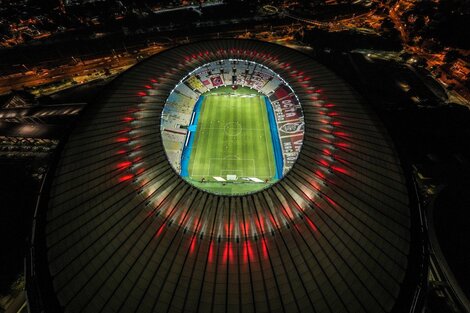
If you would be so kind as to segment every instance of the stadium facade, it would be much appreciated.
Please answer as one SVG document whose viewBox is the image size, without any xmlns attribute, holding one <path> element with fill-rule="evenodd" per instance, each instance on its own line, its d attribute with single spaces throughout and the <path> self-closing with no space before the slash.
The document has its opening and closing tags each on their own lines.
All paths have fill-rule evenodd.
<svg viewBox="0 0 470 313">
<path fill-rule="evenodd" d="M 78 125 L 63 145 L 59 159 L 44 188 L 48 191 L 38 207 L 27 283 L 29 300 L 33 311 L 100 312 L 392 312 L 397 305 L 406 275 L 410 250 L 410 206 L 404 175 L 392 144 L 380 122 L 361 102 L 352 89 L 328 69 L 303 54 L 282 46 L 255 41 L 239 40 L 214 40 L 180 46 L 161 53 L 135 66 L 115 79 L 103 92 L 102 96 L 84 112 Z M 234 196 L 219 195 L 203 191 L 184 180 L 170 163 L 162 139 L 162 112 L 172 91 L 188 73 L 206 64 L 229 59 L 245 60 L 268 67 L 285 80 L 302 106 L 304 123 L 302 149 L 293 141 L 286 146 L 299 153 L 297 159 L 282 179 L 265 189 L 248 195 Z"/>
</svg>

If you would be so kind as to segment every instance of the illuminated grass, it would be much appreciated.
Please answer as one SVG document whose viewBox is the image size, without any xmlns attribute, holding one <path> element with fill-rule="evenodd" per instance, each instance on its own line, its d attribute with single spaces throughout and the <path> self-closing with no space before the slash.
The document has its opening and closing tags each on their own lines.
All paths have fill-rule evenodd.
<svg viewBox="0 0 470 313">
<path fill-rule="evenodd" d="M 234 90 L 228 87 L 221 87 L 213 90 L 205 95 L 201 110 L 190 158 L 188 170 L 190 180 L 198 187 L 217 193 L 231 194 L 246 193 L 264 188 L 267 183 L 255 183 L 246 181 L 240 178 L 253 177 L 272 183 L 275 176 L 275 165 L 273 148 L 264 96 L 248 88 L 241 88 Z M 228 175 L 237 175 L 238 181 L 223 184 L 216 182 L 213 177 L 222 177 L 226 179 Z M 205 183 L 201 182 L 204 177 Z"/>
</svg>

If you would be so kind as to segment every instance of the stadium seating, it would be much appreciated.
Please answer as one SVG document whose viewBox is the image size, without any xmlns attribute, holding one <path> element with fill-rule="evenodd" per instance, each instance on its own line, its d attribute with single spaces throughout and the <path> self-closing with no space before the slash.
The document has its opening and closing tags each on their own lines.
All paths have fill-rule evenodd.
<svg viewBox="0 0 470 313">
<path fill-rule="evenodd" d="M 277 74 L 265 66 L 251 61 L 231 59 L 224 59 L 203 65 L 190 73 L 178 84 L 168 98 L 162 116 L 162 131 L 164 145 L 171 155 L 167 155 L 177 172 L 180 168 L 181 153 L 186 139 L 186 127 L 190 124 L 193 109 L 200 95 L 214 88 L 233 85 L 249 87 L 267 96 L 271 102 L 276 113 L 276 121 L 279 127 L 287 121 L 303 125 L 303 118 L 300 105 L 290 86 Z M 284 160 L 284 173 L 290 169 L 298 155 L 298 151 L 291 151 L 281 142 L 282 151 Z M 286 98 L 289 103 L 289 108 L 296 107 L 296 115 L 286 116 L 287 112 L 281 104 Z M 290 142 L 289 134 L 285 134 L 280 141 Z M 184 135 L 174 134 L 178 131 Z"/>
</svg>

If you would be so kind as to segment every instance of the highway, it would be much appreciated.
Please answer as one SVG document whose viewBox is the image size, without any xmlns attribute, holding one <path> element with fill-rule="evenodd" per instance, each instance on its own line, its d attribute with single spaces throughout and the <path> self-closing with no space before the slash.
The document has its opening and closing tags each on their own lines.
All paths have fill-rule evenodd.
<svg viewBox="0 0 470 313">
<path fill-rule="evenodd" d="M 13 74 L 0 77 L 0 95 L 8 93 L 13 90 L 19 90 L 27 88 L 38 88 L 32 90 L 32 93 L 38 95 L 44 95 L 59 91 L 70 87 L 74 85 L 82 84 L 99 79 L 104 79 L 110 76 L 120 73 L 138 62 L 148 57 L 171 47 L 175 45 L 189 41 L 189 37 L 183 37 L 175 38 L 170 42 L 161 43 L 151 42 L 145 47 L 127 47 L 127 52 L 116 53 L 116 51 L 111 50 L 109 55 L 102 57 L 86 59 L 81 56 L 73 56 L 68 63 L 58 66 L 48 65 L 31 69 L 21 67 L 22 71 Z M 271 26 L 265 25 L 259 29 L 258 27 L 250 29 L 244 28 L 231 31 L 226 31 L 222 34 L 215 32 L 191 36 L 191 40 L 194 41 L 205 39 L 226 38 L 240 38 L 249 35 L 261 40 L 280 42 L 293 39 L 291 33 L 296 30 L 294 24 L 288 24 L 286 25 Z M 280 36 L 274 36 L 273 34 L 279 32 L 284 34 Z"/>
</svg>

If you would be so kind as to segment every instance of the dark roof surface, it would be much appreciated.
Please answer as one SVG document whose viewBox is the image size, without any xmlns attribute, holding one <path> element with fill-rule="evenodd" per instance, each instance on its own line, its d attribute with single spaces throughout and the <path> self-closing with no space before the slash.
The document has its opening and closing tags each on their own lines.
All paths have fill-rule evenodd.
<svg viewBox="0 0 470 313">
<path fill-rule="evenodd" d="M 240 312 L 390 312 L 397 299 L 407 266 L 410 232 L 408 197 L 399 160 L 383 127 L 354 94 L 353 90 L 334 74 L 307 56 L 285 47 L 255 41 L 235 40 L 215 40 L 180 46 L 158 54 L 130 69 L 111 83 L 100 99 L 85 114 L 65 145 L 53 182 L 48 206 L 46 232 L 49 266 L 56 295 L 65 312 Z M 267 189 L 251 195 L 234 197 L 213 195 L 199 190 L 184 181 L 170 166 L 163 148 L 160 131 L 160 116 L 167 97 L 179 80 L 196 67 L 214 60 L 227 58 L 248 59 L 266 65 L 288 81 L 302 103 L 305 119 L 305 136 L 301 153 L 292 170 L 279 182 Z"/>
</svg>

